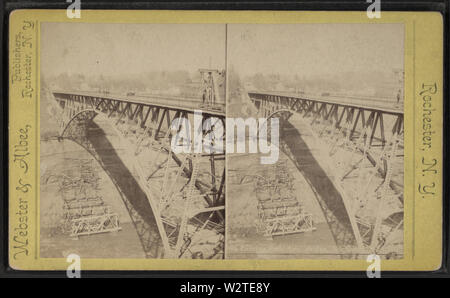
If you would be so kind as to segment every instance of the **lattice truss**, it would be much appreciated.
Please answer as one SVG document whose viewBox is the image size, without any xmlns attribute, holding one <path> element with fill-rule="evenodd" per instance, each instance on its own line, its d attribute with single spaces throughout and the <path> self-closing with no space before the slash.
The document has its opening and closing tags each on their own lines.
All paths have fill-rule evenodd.
<svg viewBox="0 0 450 298">
<path fill-rule="evenodd" d="M 118 97 L 111 95 L 80 95 L 71 93 L 55 92 L 54 95 L 62 116 L 60 121 L 62 137 L 72 139 L 89 151 L 107 172 L 111 166 L 103 156 L 105 152 L 94 146 L 89 134 L 91 121 L 99 115 L 113 127 L 125 148 L 126 154 L 124 160 L 133 178 L 145 194 L 145 200 L 127 196 L 121 179 L 110 175 L 122 198 L 133 222 L 147 257 L 156 258 L 224 258 L 224 211 L 225 189 L 225 150 L 221 153 L 175 154 L 172 150 L 171 143 L 172 135 L 178 130 L 182 129 L 183 119 L 188 119 L 192 124 L 193 110 L 201 108 L 201 100 L 186 106 L 186 102 L 178 103 L 179 99 L 152 102 L 137 100 L 135 95 L 132 99 Z M 213 127 L 220 121 L 225 128 L 224 112 L 217 109 L 203 110 L 202 120 L 211 119 L 211 125 L 203 127 L 200 136 L 207 138 L 213 131 Z M 175 131 L 171 129 L 172 123 L 179 123 Z"/>
<path fill-rule="evenodd" d="M 287 161 L 278 162 L 272 169 L 268 170 L 261 176 L 256 177 L 255 182 L 255 189 L 258 202 L 258 213 L 259 219 L 258 232 L 267 238 L 272 239 L 273 236 L 312 231 L 316 229 L 313 222 L 312 214 L 307 212 L 295 194 L 294 190 L 293 177 L 289 171 L 287 165 Z"/>
<path fill-rule="evenodd" d="M 172 150 L 170 143 L 172 136 L 169 130 L 159 132 L 143 131 L 140 138 L 136 139 L 136 155 L 143 163 L 143 167 L 149 174 L 145 175 L 147 183 L 152 191 L 154 201 L 163 225 L 172 257 L 181 258 L 223 258 L 224 236 L 225 154 L 175 154 Z M 189 115 L 176 112 L 172 119 L 189 118 Z M 121 130 L 126 133 L 129 129 L 125 128 Z M 154 137 L 143 137 L 149 134 Z M 205 130 L 202 135 L 209 134 Z M 219 119 L 215 121 L 223 121 Z"/>
<path fill-rule="evenodd" d="M 262 116 L 271 117 L 279 111 L 289 111 L 300 115 L 303 121 L 307 121 L 319 147 L 327 148 L 325 154 L 332 169 L 333 181 L 340 193 L 345 216 L 338 204 L 330 202 L 329 198 L 316 196 L 323 211 L 338 246 L 351 255 L 377 253 L 388 258 L 402 257 L 403 249 L 403 151 L 404 145 L 403 112 L 396 108 L 368 107 L 360 105 L 331 102 L 306 98 L 257 93 L 248 93 Z M 281 139 L 281 148 L 290 158 L 302 173 L 302 166 L 287 143 Z"/>
</svg>

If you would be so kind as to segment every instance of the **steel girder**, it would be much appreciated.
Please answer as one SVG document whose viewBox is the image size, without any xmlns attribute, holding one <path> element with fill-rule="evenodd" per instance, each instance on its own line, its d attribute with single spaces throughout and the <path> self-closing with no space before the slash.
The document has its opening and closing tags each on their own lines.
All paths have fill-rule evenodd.
<svg viewBox="0 0 450 298">
<path fill-rule="evenodd" d="M 161 217 L 160 210 L 155 206 L 150 206 L 151 198 L 131 199 L 123 188 L 118 173 L 112 173 L 104 152 L 95 147 L 89 133 L 99 129 L 93 122 L 94 117 L 100 114 L 109 119 L 111 124 L 116 127 L 121 127 L 125 123 L 132 124 L 122 133 L 126 135 L 134 135 L 136 146 L 131 154 L 138 156 L 142 148 L 142 143 L 150 141 L 153 145 L 159 146 L 161 152 L 167 154 L 170 150 L 170 128 L 173 121 L 180 117 L 188 117 L 195 110 L 157 104 L 124 101 L 108 97 L 79 95 L 71 93 L 54 93 L 55 98 L 62 110 L 60 137 L 69 138 L 82 146 L 96 159 L 109 176 L 119 191 L 136 229 L 147 257 L 155 258 L 166 257 L 180 257 L 189 247 L 189 235 L 177 237 L 183 229 L 179 223 L 172 223 Z M 194 180 L 193 184 L 196 190 L 206 203 L 206 207 L 196 211 L 189 211 L 188 222 L 199 221 L 202 229 L 218 224 L 224 225 L 225 169 L 223 161 L 223 169 L 217 167 L 217 162 L 225 158 L 224 154 L 204 154 L 199 157 L 208 160 L 210 164 L 210 181 L 193 177 L 193 169 L 192 158 L 184 158 L 170 153 L 169 156 L 181 170 L 186 177 Z M 149 195 L 149 190 L 146 186 L 152 176 L 140 171 L 141 177 L 136 185 L 144 189 L 143 193 Z M 203 111 L 202 120 L 212 117 L 218 118 L 225 128 L 224 114 L 216 111 Z M 223 242 L 215 251 L 214 257 L 223 254 Z M 183 243 L 170 244 L 169 238 L 178 237 Z M 174 247 L 182 247 L 183 253 L 174 253 Z M 209 132 L 203 131 L 204 135 Z"/>
<path fill-rule="evenodd" d="M 396 110 L 368 107 L 352 104 L 338 103 L 299 97 L 249 92 L 249 96 L 261 115 L 267 118 L 279 115 L 286 114 L 286 110 L 300 114 L 304 118 L 312 118 L 311 125 L 320 122 L 333 131 L 336 138 L 335 144 L 341 139 L 345 139 L 344 143 L 350 147 L 361 152 L 379 173 L 392 190 L 400 193 L 399 198 L 403 202 L 403 187 L 391 179 L 389 172 L 390 165 L 387 161 L 396 157 L 383 155 L 379 158 L 374 152 L 373 147 L 379 147 L 382 152 L 391 150 L 393 138 L 397 140 L 396 146 L 403 146 L 400 141 L 404 132 L 403 117 L 403 112 Z M 301 138 L 300 135 L 285 137 L 290 134 L 295 130 L 288 121 L 289 117 L 282 117 L 280 145 L 283 151 L 303 174 L 315 193 L 336 242 L 342 252 L 349 251 L 345 248 L 357 246 L 361 248 L 363 243 L 360 232 L 359 224 L 348 207 L 345 198 L 339 198 L 339 186 L 335 195 L 319 193 L 323 190 L 314 186 L 314 175 L 306 173 L 308 167 L 305 168 L 305 158 L 299 158 L 299 153 L 295 151 L 297 146 L 295 138 Z M 363 139 L 364 145 L 357 143 Z M 335 188 L 330 182 L 330 190 Z M 389 117 L 390 123 L 384 120 Z M 358 165 L 352 165 L 354 170 Z M 378 223 L 381 218 L 377 218 Z"/>
</svg>

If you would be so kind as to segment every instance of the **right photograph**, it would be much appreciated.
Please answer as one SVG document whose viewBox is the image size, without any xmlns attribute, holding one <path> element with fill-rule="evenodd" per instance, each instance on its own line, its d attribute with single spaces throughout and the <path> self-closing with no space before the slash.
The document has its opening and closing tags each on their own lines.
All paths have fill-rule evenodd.
<svg viewBox="0 0 450 298">
<path fill-rule="evenodd" d="M 225 259 L 366 259 L 368 255 L 376 254 L 383 259 L 402 259 L 404 248 L 404 103 L 406 99 L 404 95 L 404 24 L 355 24 L 227 24 L 227 55 L 226 112 L 227 116 L 226 207 Z"/>
</svg>

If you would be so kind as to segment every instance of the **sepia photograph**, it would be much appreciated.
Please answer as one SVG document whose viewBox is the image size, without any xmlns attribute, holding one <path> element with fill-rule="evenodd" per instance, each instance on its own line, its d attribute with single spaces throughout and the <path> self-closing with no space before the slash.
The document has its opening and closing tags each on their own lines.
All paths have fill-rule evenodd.
<svg viewBox="0 0 450 298">
<path fill-rule="evenodd" d="M 404 140 L 403 118 L 404 110 L 404 24 L 228 24 L 227 32 L 227 117 L 240 118 L 244 128 L 236 126 L 236 135 L 246 134 L 232 151 L 227 146 L 226 259 L 366 259 L 367 255 L 376 254 L 383 259 L 402 259 L 404 251 L 403 206 L 404 164 L 403 160 Z"/>
<path fill-rule="evenodd" d="M 75 1 L 48 9 L 30 9 L 10 4 L 5 15 L 8 79 L 6 113 L 8 158 L 4 239 L 6 276 L 83 278 L 112 276 L 173 279 L 173 285 L 155 284 L 175 294 L 275 293 L 280 286 L 271 277 L 306 278 L 310 276 L 374 278 L 408 276 L 445 276 L 447 249 L 445 199 L 445 75 L 445 12 L 443 6 L 400 11 L 371 2 L 354 10 L 306 5 L 279 10 L 279 5 L 239 6 L 213 5 L 180 10 L 178 5 L 140 4 L 137 10 L 126 5 L 110 6 L 106 2 L 97 7 Z"/>
<path fill-rule="evenodd" d="M 399 24 L 208 24 L 69 24 L 43 23 L 41 27 L 41 36 L 40 255 L 45 258 L 63 257 L 73 252 L 88 258 L 311 259 L 359 259 L 375 253 L 389 260 L 403 257 L 403 109 L 404 102 L 403 26 Z"/>
<path fill-rule="evenodd" d="M 224 24 L 164 24 L 62 23 L 41 23 L 40 31 L 40 258 L 64 258 L 74 253 L 83 258 L 117 258 L 224 259 L 225 207 L 225 149 L 209 137 L 212 128 L 225 124 L 225 85 L 226 29 Z M 196 137 L 196 151 L 191 147 L 191 133 Z M 209 145 L 218 150 L 207 150 Z"/>
<path fill-rule="evenodd" d="M 443 18 L 438 11 L 383 11 L 381 19 L 364 11 L 258 10 L 187 10 L 131 9 L 79 9 L 73 1 L 68 9 L 12 9 L 7 19 L 9 79 L 7 109 L 8 135 L 7 242 L 7 267 L 15 273 L 62 275 L 73 278 L 115 274 L 140 277 L 230 277 L 255 275 L 304 277 L 319 271 L 330 277 L 344 272 L 367 278 L 425 272 L 439 273 L 445 264 L 445 217 L 443 165 L 445 105 Z M 191 279 L 168 288 L 178 293 L 267 293 L 270 286 L 261 282 L 195 282 Z"/>
</svg>

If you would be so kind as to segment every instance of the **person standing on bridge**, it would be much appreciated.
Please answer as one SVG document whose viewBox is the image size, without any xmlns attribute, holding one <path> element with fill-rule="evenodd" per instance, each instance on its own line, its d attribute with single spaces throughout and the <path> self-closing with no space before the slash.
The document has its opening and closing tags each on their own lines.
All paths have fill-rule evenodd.
<svg viewBox="0 0 450 298">
<path fill-rule="evenodd" d="M 206 89 L 204 89 L 202 93 L 202 104 L 205 105 L 206 97 Z"/>
</svg>

